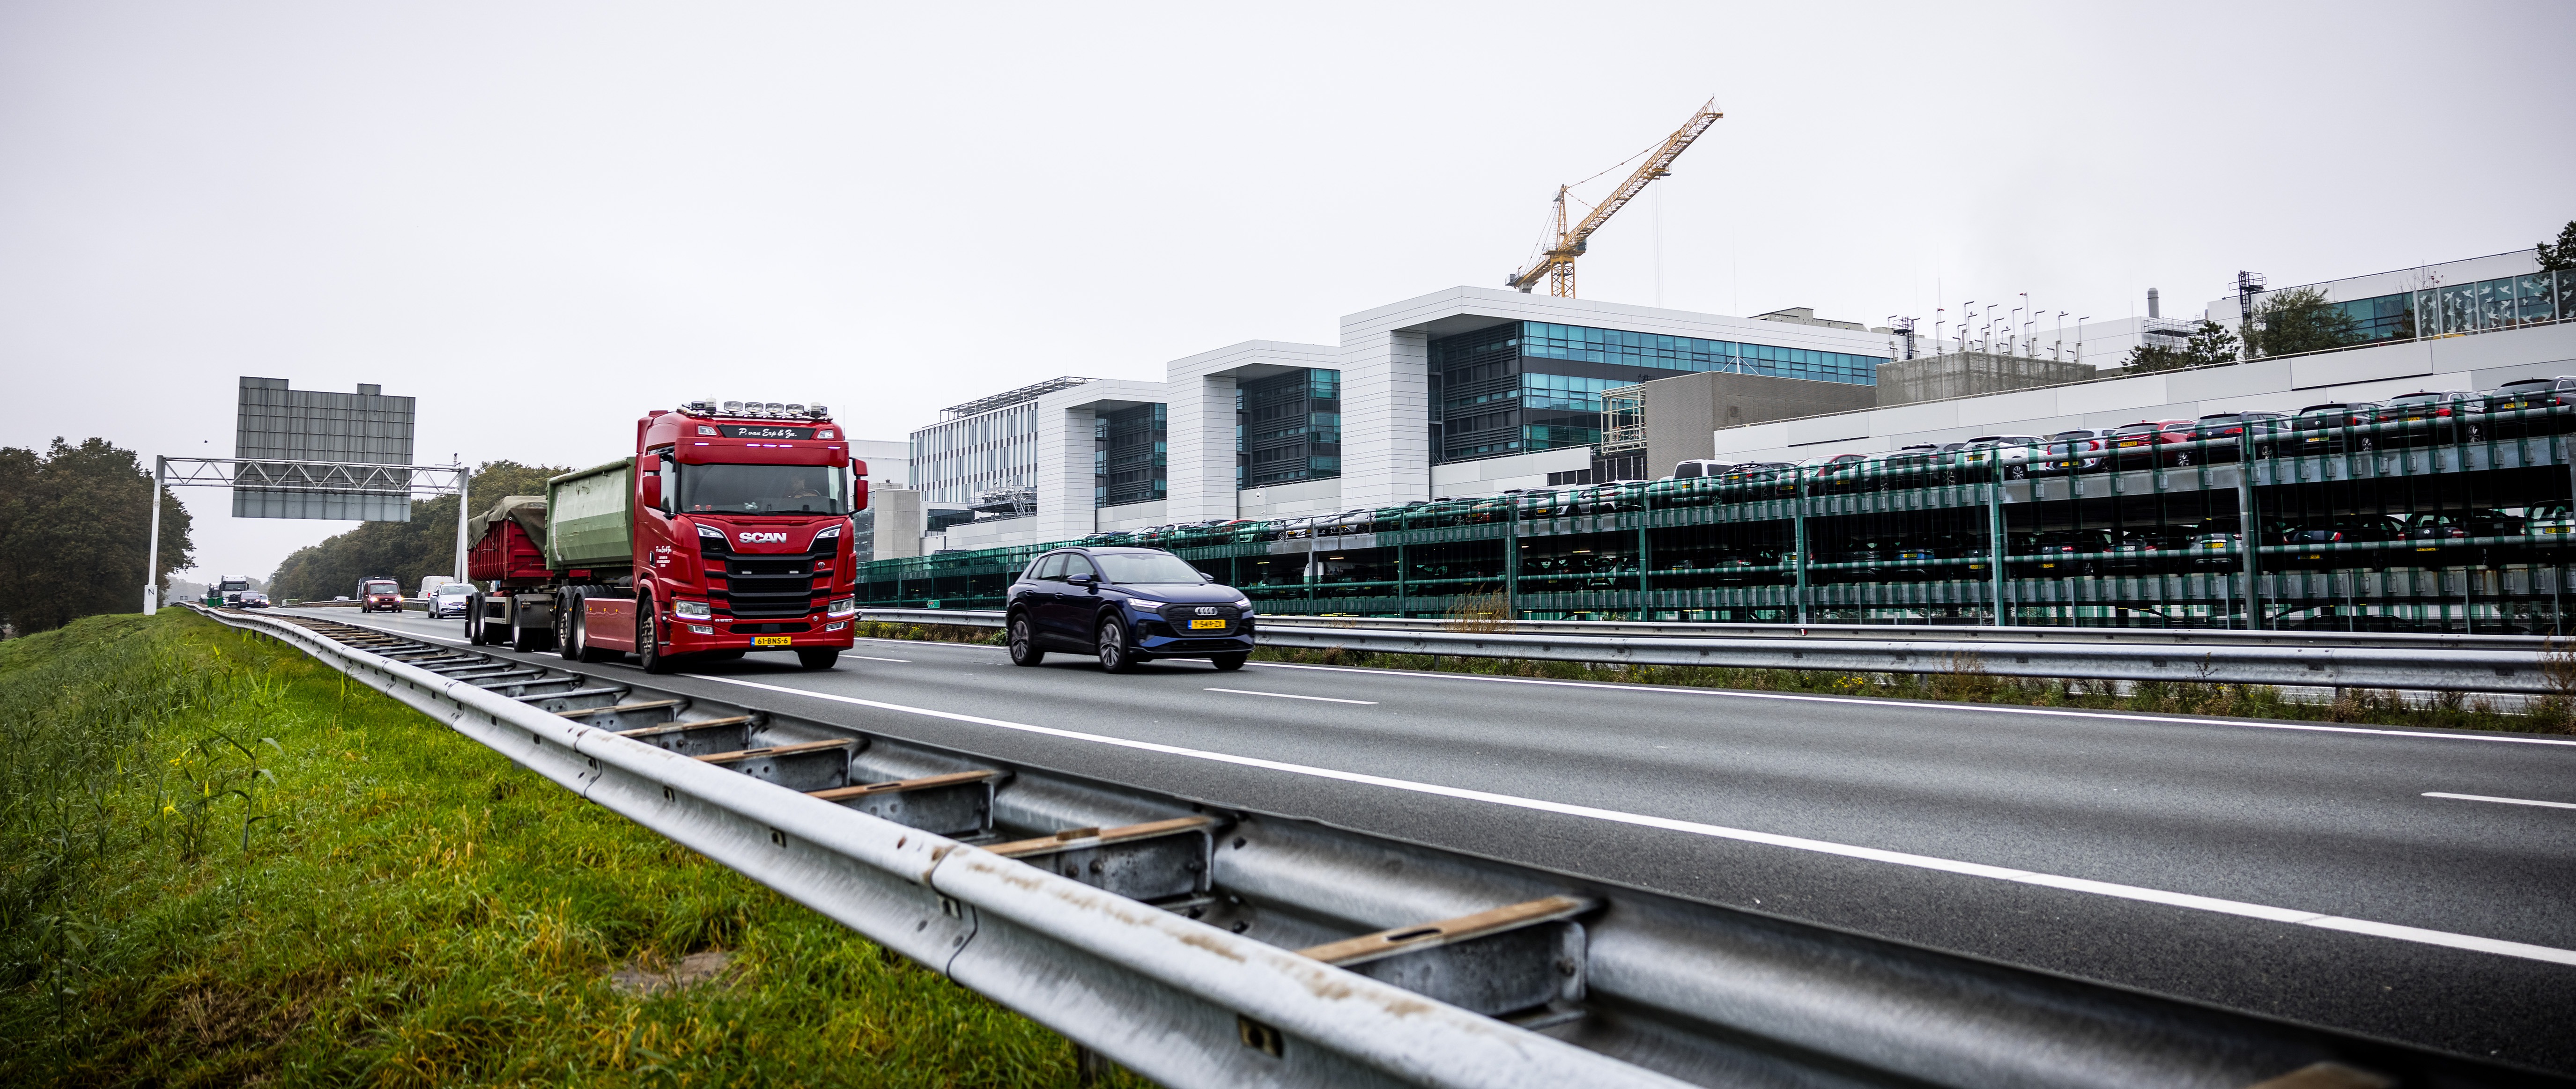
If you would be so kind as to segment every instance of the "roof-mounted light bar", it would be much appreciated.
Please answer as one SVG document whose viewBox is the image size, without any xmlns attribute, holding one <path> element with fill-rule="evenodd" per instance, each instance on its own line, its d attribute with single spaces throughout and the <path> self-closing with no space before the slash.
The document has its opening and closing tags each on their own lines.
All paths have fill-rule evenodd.
<svg viewBox="0 0 2576 1089">
<path fill-rule="evenodd" d="M 828 408 L 821 404 L 783 403 L 773 402 L 700 399 L 684 403 L 679 410 L 683 414 L 699 417 L 719 416 L 770 419 L 824 419 L 829 417 Z"/>
</svg>

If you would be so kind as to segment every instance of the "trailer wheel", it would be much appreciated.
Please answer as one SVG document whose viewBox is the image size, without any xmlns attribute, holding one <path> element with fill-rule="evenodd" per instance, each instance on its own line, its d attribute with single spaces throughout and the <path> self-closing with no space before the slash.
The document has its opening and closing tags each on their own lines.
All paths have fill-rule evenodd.
<svg viewBox="0 0 2576 1089">
<path fill-rule="evenodd" d="M 484 620 L 484 600 L 481 594 L 468 595 L 464 617 L 465 636 L 469 645 L 487 645 L 489 641 L 486 636 L 486 626 Z"/>
</svg>

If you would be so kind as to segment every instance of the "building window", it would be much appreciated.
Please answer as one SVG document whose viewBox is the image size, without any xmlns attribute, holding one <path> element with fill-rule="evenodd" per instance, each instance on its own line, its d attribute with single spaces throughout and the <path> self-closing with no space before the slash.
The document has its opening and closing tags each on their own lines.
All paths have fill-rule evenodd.
<svg viewBox="0 0 2576 1089">
<path fill-rule="evenodd" d="M 1339 476 L 1339 427 L 1338 372 L 1324 369 L 1303 369 L 1241 382 L 1238 386 L 1238 487 L 1252 488 L 1298 480 Z"/>
<path fill-rule="evenodd" d="M 1882 357 L 1525 321 L 1495 326 L 1430 341 L 1431 436 L 1436 461 L 1453 461 L 1598 444 L 1602 425 L 1600 393 L 1608 389 L 1681 373 L 1719 370 L 1873 386 Z"/>
<path fill-rule="evenodd" d="M 1105 445 L 1097 457 L 1103 479 L 1096 484 L 1096 506 L 1116 506 L 1163 499 L 1166 494 L 1167 429 L 1166 406 L 1152 403 L 1113 411 L 1101 416 L 1099 432 Z"/>
</svg>

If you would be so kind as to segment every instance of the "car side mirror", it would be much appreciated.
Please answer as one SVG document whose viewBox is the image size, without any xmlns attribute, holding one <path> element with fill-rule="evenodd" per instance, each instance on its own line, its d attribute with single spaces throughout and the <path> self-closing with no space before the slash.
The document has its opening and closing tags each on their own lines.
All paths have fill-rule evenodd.
<svg viewBox="0 0 2576 1089">
<path fill-rule="evenodd" d="M 1217 581 L 1216 576 L 1210 572 L 1200 571 L 1199 573 L 1204 583 L 1213 583 Z"/>
<path fill-rule="evenodd" d="M 1094 584 L 1094 577 L 1087 573 L 1075 573 L 1064 576 L 1064 581 L 1072 584 L 1088 586 Z"/>
</svg>

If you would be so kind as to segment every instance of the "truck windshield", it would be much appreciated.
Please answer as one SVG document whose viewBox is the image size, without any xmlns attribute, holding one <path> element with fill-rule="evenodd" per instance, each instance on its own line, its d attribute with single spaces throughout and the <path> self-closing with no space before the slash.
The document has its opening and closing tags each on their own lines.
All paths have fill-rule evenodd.
<svg viewBox="0 0 2576 1089">
<path fill-rule="evenodd" d="M 680 511 L 708 513 L 847 513 L 846 473 L 830 466 L 723 464 L 688 464 L 678 466 Z"/>
<path fill-rule="evenodd" d="M 1109 582 L 1121 584 L 1199 584 L 1204 581 L 1197 570 L 1184 560 L 1167 553 L 1110 553 L 1092 555 Z"/>
<path fill-rule="evenodd" d="M 361 593 L 374 594 L 389 594 L 398 592 L 397 585 L 389 581 L 365 583 L 361 588 Z"/>
</svg>

